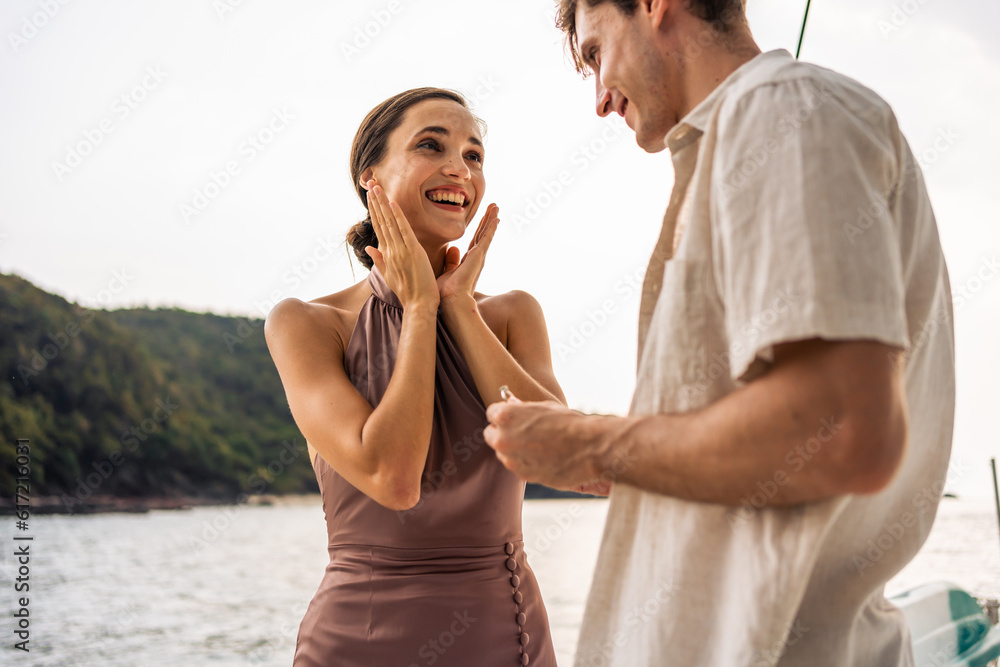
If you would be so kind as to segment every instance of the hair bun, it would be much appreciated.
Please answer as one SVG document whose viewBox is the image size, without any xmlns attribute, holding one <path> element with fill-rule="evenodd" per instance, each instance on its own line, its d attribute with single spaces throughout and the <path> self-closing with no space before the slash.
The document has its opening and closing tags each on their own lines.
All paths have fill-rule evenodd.
<svg viewBox="0 0 1000 667">
<path fill-rule="evenodd" d="M 348 232 L 346 240 L 352 247 L 361 264 L 371 271 L 373 264 L 371 257 L 364 250 L 366 246 L 378 247 L 378 239 L 375 233 L 370 214 L 365 219 L 352 226 Z"/>
</svg>

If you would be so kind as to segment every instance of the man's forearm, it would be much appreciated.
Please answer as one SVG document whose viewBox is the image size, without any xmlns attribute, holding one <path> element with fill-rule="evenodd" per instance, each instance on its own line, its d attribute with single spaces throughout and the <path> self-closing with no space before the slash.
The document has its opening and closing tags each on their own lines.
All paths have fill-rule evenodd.
<svg viewBox="0 0 1000 667">
<path fill-rule="evenodd" d="M 827 382 L 807 382 L 796 367 L 771 373 L 694 413 L 623 418 L 599 417 L 591 425 L 595 433 L 594 462 L 596 471 L 612 470 L 616 462 L 629 461 L 622 471 L 614 470 L 614 480 L 650 491 L 691 500 L 734 505 L 762 493 L 769 505 L 778 506 L 817 501 L 844 494 L 873 491 L 887 482 L 884 471 L 873 483 L 869 468 L 890 468 L 897 449 L 896 441 L 905 439 L 905 408 L 888 399 L 869 408 L 878 415 L 863 414 L 868 408 L 843 400 L 846 388 L 829 386 L 841 381 L 833 377 Z"/>
</svg>

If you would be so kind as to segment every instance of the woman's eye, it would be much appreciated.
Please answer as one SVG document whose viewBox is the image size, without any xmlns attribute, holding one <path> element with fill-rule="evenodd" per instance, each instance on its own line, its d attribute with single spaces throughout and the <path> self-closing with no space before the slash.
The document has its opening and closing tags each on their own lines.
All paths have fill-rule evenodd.
<svg viewBox="0 0 1000 667">
<path fill-rule="evenodd" d="M 483 157 L 481 153 L 472 152 L 474 153 L 470 153 L 467 157 L 468 159 L 472 159 L 476 161 L 481 163 L 483 161 Z"/>
<path fill-rule="evenodd" d="M 440 149 L 439 145 L 436 141 L 428 139 L 420 142 L 417 146 L 419 148 L 424 147 L 428 147 L 435 151 Z"/>
</svg>

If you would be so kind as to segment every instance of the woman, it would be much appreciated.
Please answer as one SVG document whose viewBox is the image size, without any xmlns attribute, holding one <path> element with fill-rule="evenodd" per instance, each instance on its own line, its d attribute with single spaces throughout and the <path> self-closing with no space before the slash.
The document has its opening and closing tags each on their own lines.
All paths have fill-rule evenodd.
<svg viewBox="0 0 1000 667">
<path fill-rule="evenodd" d="M 506 384 L 521 400 L 566 400 L 552 372 L 546 327 L 538 302 L 522 291 L 489 297 L 474 290 L 499 220 L 497 206 L 489 205 L 464 258 L 450 243 L 462 237 L 483 200 L 485 185 L 481 126 L 459 94 L 441 89 L 424 88 L 397 94 L 371 111 L 357 132 L 351 154 L 351 176 L 370 215 L 347 235 L 358 257 L 371 271 L 368 278 L 342 291 L 306 303 L 288 298 L 273 308 L 264 327 L 268 345 L 283 382 L 293 417 L 306 439 L 322 494 L 329 539 L 330 564 L 300 626 L 294 662 L 298 667 L 335 665 L 382 666 L 555 665 L 546 612 L 523 550 L 521 519 L 524 483 L 502 466 L 483 438 L 486 405 L 500 399 L 499 387 Z"/>
</svg>

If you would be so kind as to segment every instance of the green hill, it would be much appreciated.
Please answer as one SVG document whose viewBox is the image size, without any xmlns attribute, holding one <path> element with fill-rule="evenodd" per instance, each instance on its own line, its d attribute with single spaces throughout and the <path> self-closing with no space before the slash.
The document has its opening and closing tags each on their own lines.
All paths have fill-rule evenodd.
<svg viewBox="0 0 1000 667">
<path fill-rule="evenodd" d="M 318 491 L 302 438 L 292 420 L 278 376 L 265 346 L 262 321 L 193 313 L 177 309 L 132 309 L 109 311 L 86 309 L 43 291 L 17 275 L 0 275 L 0 366 L 6 381 L 0 384 L 0 487 L 6 498 L 14 497 L 15 439 L 28 438 L 31 450 L 30 474 L 31 496 L 68 494 L 71 501 L 97 494 L 124 496 L 181 495 L 233 498 L 242 493 Z"/>
</svg>

